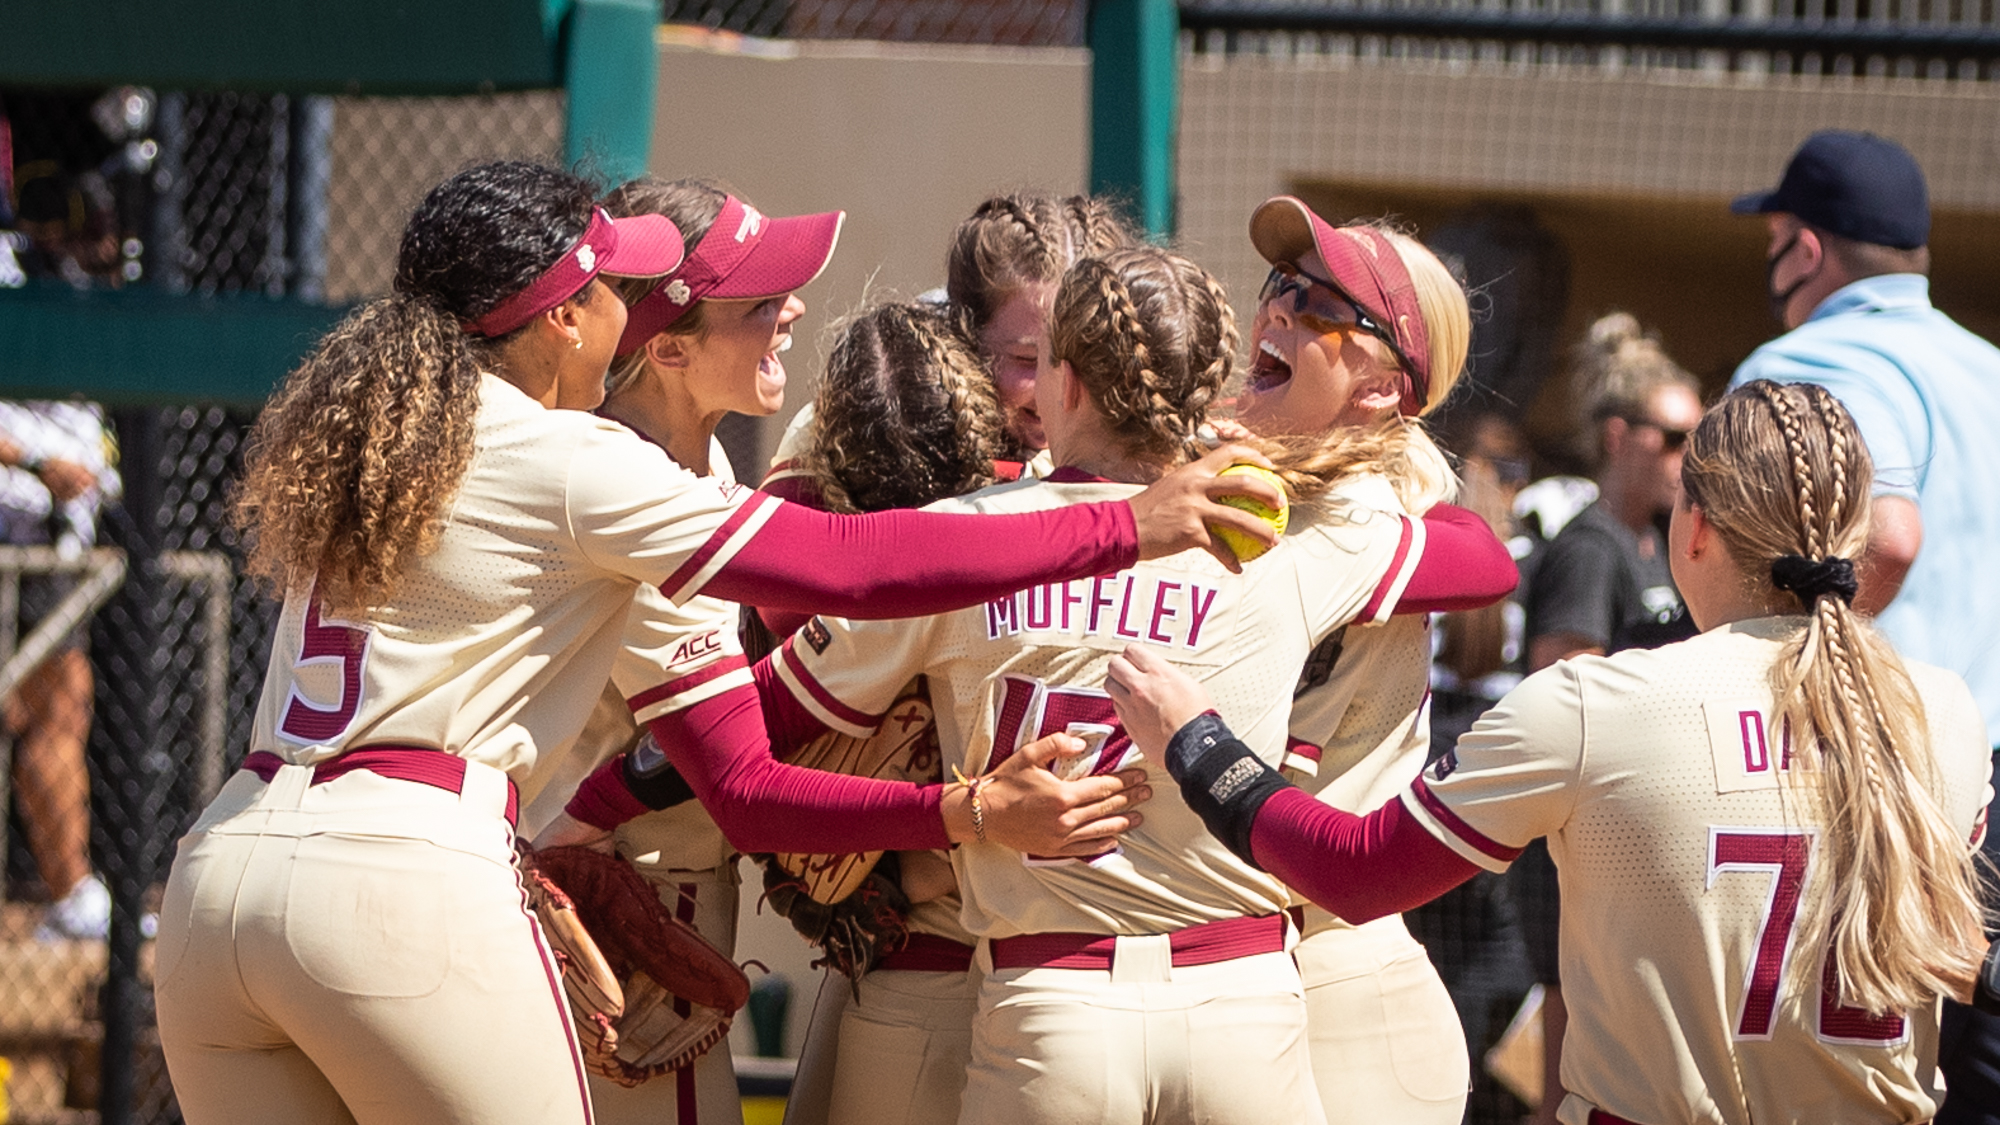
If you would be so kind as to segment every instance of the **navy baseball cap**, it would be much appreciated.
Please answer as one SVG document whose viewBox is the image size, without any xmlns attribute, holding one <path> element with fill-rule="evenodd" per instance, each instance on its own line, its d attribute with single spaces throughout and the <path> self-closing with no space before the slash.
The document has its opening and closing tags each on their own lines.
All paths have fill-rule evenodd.
<svg viewBox="0 0 2000 1125">
<path fill-rule="evenodd" d="M 1927 245 L 1930 223 L 1927 188 L 1922 170 L 1913 156 L 1897 142 L 1870 133 L 1824 130 L 1810 135 L 1794 154 L 1776 189 L 1749 193 L 1735 199 L 1730 208 L 1735 214 L 1788 213 L 1817 228 L 1860 242 L 1911 250 Z"/>
</svg>

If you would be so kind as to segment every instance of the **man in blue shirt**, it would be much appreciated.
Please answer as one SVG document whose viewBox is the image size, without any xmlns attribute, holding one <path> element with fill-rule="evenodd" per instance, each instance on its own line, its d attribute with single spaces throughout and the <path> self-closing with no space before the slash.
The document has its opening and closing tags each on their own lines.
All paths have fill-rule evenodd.
<svg viewBox="0 0 2000 1125">
<path fill-rule="evenodd" d="M 1820 383 L 1852 414 L 1875 463 L 1873 523 L 1854 608 L 1876 614 L 1876 625 L 1905 657 L 1948 668 L 1965 678 L 1983 710 L 1991 743 L 2000 749 L 2000 585 L 1992 580 L 2000 561 L 2000 351 L 1931 306 L 1928 286 L 1930 213 L 1924 177 L 1914 158 L 1897 143 L 1871 134 L 1824 130 L 1809 137 L 1792 158 L 1777 189 L 1746 194 L 1731 205 L 1737 214 L 1763 214 L 1769 233 L 1768 288 L 1774 314 L 1789 331 L 1754 351 L 1735 372 L 1732 387 L 1755 379 Z M 2000 1122 L 2000 1022 L 1949 1003 L 1939 1055 L 1950 1089 L 1935 1123 Z"/>
</svg>

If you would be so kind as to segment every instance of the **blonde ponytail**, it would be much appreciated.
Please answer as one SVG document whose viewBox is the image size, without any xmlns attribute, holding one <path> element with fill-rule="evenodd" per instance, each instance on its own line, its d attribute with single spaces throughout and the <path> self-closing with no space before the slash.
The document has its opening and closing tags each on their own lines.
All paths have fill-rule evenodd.
<svg viewBox="0 0 2000 1125">
<path fill-rule="evenodd" d="M 1793 603 L 1805 617 L 1773 668 L 1771 683 L 1779 715 L 1803 768 L 1788 775 L 1820 828 L 1819 857 L 1801 909 L 1798 948 L 1811 954 L 1792 958 L 1793 988 L 1810 988 L 1830 946 L 1844 1003 L 1881 1015 L 1926 1006 L 1976 970 L 1985 947 L 1972 851 L 1938 803 L 1942 785 L 1920 697 L 1901 661 L 1836 590 L 1814 590 L 1810 605 L 1774 584 L 1773 563 L 1790 555 L 1800 559 L 1779 566 L 1843 569 L 1858 559 L 1866 543 L 1872 462 L 1846 411 L 1823 387 L 1758 381 L 1722 399 L 1691 435 L 1682 475 L 1687 502 L 1700 508 L 1743 569 L 1744 580 L 1771 604 Z"/>
</svg>

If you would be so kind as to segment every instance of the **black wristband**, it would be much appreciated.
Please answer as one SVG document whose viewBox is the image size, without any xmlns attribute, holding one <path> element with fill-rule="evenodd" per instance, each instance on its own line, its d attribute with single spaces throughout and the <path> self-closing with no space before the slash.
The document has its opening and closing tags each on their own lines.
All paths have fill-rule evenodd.
<svg viewBox="0 0 2000 1125">
<path fill-rule="evenodd" d="M 1291 784 L 1234 736 L 1217 714 L 1211 711 L 1196 717 L 1180 729 L 1169 742 L 1165 755 L 1168 772 L 1178 781 L 1185 801 L 1215 836 L 1243 861 L 1262 870 L 1251 851 L 1252 828 L 1264 802 Z"/>
<path fill-rule="evenodd" d="M 648 732 L 625 758 L 623 769 L 625 784 L 634 797 L 654 811 L 665 810 L 695 798 L 694 791 L 653 740 Z"/>
<path fill-rule="evenodd" d="M 1990 944 L 1975 980 L 1971 1006 L 1976 1010 L 1989 1015 L 2000 1015 L 2000 940 Z"/>
</svg>

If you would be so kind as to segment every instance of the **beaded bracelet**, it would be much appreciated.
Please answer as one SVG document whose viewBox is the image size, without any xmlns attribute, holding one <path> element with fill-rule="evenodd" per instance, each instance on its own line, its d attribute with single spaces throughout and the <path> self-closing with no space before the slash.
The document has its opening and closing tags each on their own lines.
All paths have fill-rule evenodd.
<svg viewBox="0 0 2000 1125">
<path fill-rule="evenodd" d="M 955 764 L 953 770 L 955 780 L 968 788 L 974 830 L 977 843 L 987 843 L 986 839 L 981 792 L 982 788 L 993 780 L 990 774 L 968 779 Z"/>
</svg>

